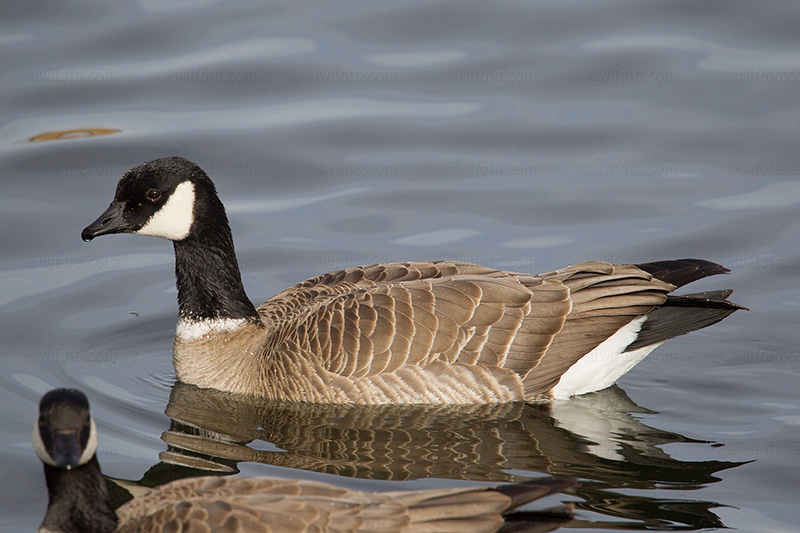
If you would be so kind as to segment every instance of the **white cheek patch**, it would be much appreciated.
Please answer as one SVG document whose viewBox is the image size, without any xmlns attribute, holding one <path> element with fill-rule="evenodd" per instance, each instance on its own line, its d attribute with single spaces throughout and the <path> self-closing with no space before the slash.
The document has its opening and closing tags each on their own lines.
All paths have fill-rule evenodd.
<svg viewBox="0 0 800 533">
<path fill-rule="evenodd" d="M 34 425 L 33 434 L 32 438 L 34 450 L 37 455 L 44 463 L 54 467 L 58 467 L 57 463 L 47 450 L 41 436 L 37 419 Z M 98 441 L 96 424 L 94 418 L 90 416 L 90 434 L 85 448 L 79 459 L 79 465 L 85 465 L 95 455 L 98 445 Z"/>
<path fill-rule="evenodd" d="M 38 419 L 34 422 L 34 426 L 32 438 L 34 450 L 37 456 L 46 464 L 56 467 L 58 466 L 56 462 L 47 451 L 42 439 L 39 428 Z"/>
<path fill-rule="evenodd" d="M 98 440 L 96 424 L 94 418 L 90 415 L 90 432 L 86 447 L 85 448 L 79 459 L 79 464 L 82 465 L 86 464 L 95 455 L 98 445 Z"/>
<path fill-rule="evenodd" d="M 194 219 L 194 211 L 195 193 L 194 186 L 189 180 L 179 184 L 170 196 L 168 200 L 147 222 L 141 229 L 135 232 L 137 234 L 155 236 L 177 241 L 184 239 L 188 236 Z"/>
</svg>

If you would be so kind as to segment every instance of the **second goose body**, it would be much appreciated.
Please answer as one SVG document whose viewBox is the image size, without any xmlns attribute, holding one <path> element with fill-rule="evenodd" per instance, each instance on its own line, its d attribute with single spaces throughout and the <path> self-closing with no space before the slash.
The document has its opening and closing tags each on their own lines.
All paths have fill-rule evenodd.
<svg viewBox="0 0 800 533">
<path fill-rule="evenodd" d="M 350 268 L 312 278 L 283 291 L 256 308 L 245 294 L 225 211 L 211 180 L 197 165 L 177 156 L 152 161 L 133 168 L 121 178 L 111 206 L 81 234 L 84 240 L 111 233 L 131 233 L 158 236 L 174 241 L 179 314 L 172 358 L 179 380 L 202 387 L 289 401 L 348 403 L 486 403 L 568 397 L 607 388 L 661 343 L 670 338 L 713 324 L 740 308 L 726 299 L 731 290 L 680 296 L 669 295 L 676 287 L 728 270 L 710 261 L 689 259 L 621 266 L 594 261 L 539 275 L 512 273 L 456 261 L 390 263 Z"/>
</svg>

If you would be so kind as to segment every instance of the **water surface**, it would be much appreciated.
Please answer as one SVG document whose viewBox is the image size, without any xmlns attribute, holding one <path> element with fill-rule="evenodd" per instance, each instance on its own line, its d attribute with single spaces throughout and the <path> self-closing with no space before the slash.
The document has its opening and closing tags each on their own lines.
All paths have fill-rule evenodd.
<svg viewBox="0 0 800 533">
<path fill-rule="evenodd" d="M 582 486 L 554 501 L 573 501 L 578 509 L 573 529 L 795 531 L 799 457 L 798 282 L 798 98 L 797 7 L 785 4 L 614 1 L 548 4 L 464 2 L 232 3 L 23 3 L 3 7 L 3 110 L 0 119 L 0 247 L 0 361 L 1 463 L 8 483 L 0 491 L 0 525 L 5 532 L 35 529 L 47 501 L 40 463 L 30 447 L 30 432 L 40 395 L 56 386 L 77 386 L 89 394 L 102 436 L 99 459 L 109 477 L 149 485 L 201 471 L 305 477 L 370 490 L 437 487 L 518 480 L 545 474 L 581 478 Z M 121 173 L 144 161 L 172 154 L 195 160 L 210 173 L 228 209 L 247 290 L 256 303 L 302 279 L 336 268 L 382 261 L 453 258 L 519 271 L 542 272 L 590 259 L 631 262 L 698 256 L 727 265 L 732 274 L 696 283 L 696 290 L 734 287 L 734 300 L 750 308 L 708 329 L 666 343 L 609 390 L 553 405 L 452 408 L 314 408 L 256 403 L 176 384 L 169 355 L 176 316 L 171 244 L 158 239 L 116 235 L 82 244 L 79 232 L 106 207 Z"/>
</svg>

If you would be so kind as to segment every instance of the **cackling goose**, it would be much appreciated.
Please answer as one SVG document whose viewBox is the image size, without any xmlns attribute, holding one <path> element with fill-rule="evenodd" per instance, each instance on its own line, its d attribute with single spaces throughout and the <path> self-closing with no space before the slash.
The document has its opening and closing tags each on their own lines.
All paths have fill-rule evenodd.
<svg viewBox="0 0 800 533">
<path fill-rule="evenodd" d="M 350 268 L 324 274 L 286 289 L 256 308 L 245 295 L 226 212 L 211 180 L 199 166 L 178 156 L 150 161 L 128 171 L 118 183 L 114 200 L 106 211 L 81 233 L 84 240 L 111 233 L 131 233 L 163 237 L 174 241 L 179 313 L 172 358 L 179 380 L 196 386 L 281 400 L 329 403 L 486 403 L 568 397 L 607 388 L 665 340 L 714 324 L 741 307 L 727 300 L 730 290 L 676 296 L 669 293 L 692 281 L 729 271 L 716 263 L 693 259 L 619 265 L 594 260 L 540 275 L 513 273 L 457 261 L 390 263 Z"/>
</svg>

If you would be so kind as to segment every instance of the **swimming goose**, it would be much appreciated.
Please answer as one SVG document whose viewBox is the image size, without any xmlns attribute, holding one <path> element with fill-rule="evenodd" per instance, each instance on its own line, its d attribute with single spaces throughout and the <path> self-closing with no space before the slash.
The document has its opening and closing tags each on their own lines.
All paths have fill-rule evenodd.
<svg viewBox="0 0 800 533">
<path fill-rule="evenodd" d="M 716 323 L 741 307 L 727 300 L 730 290 L 676 296 L 669 294 L 679 286 L 729 270 L 709 261 L 689 259 L 620 266 L 595 260 L 539 275 L 506 272 L 464 262 L 443 261 L 376 264 L 330 272 L 289 287 L 256 308 L 245 295 L 226 212 L 211 180 L 198 165 L 177 156 L 147 162 L 128 171 L 119 181 L 111 206 L 81 233 L 85 242 L 103 234 L 130 233 L 170 238 L 174 245 L 179 314 L 173 350 L 175 372 L 181 381 L 203 387 L 279 400 L 336 403 L 486 403 L 568 397 L 607 388 L 665 340 Z"/>
<path fill-rule="evenodd" d="M 45 533 L 208 531 L 245 532 L 282 531 L 300 533 L 308 531 L 377 531 L 388 532 L 461 531 L 465 533 L 498 531 L 504 524 L 506 515 L 521 505 L 574 486 L 571 480 L 547 478 L 495 487 L 477 487 L 372 493 L 350 490 L 319 482 L 263 477 L 225 477 L 209 476 L 177 480 L 156 488 L 126 503 L 114 513 L 96 455 L 98 441 L 97 430 L 85 394 L 73 389 L 55 389 L 43 396 L 33 434 L 34 449 L 43 462 L 49 495 L 48 509 L 38 532 Z M 550 531 L 569 518 L 569 505 L 552 509 L 509 516 L 510 520 L 525 517 L 537 531 Z"/>
</svg>

